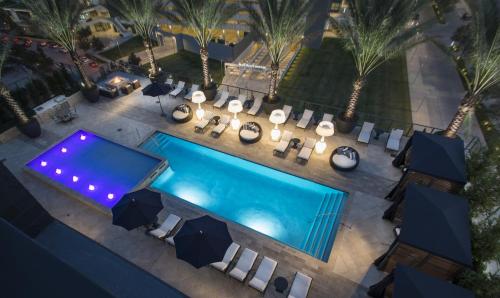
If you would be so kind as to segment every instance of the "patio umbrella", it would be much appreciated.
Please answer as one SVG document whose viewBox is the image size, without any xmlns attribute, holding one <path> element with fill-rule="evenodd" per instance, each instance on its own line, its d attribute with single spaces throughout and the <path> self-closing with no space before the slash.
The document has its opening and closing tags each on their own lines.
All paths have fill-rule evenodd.
<svg viewBox="0 0 500 298">
<path fill-rule="evenodd" d="M 140 226 L 152 224 L 156 221 L 156 215 L 163 209 L 163 205 L 161 201 L 161 194 L 147 189 L 142 189 L 137 191 L 125 194 L 117 204 L 112 208 L 113 220 L 113 224 L 121 226 L 128 230 L 134 229 Z"/>
<path fill-rule="evenodd" d="M 174 237 L 177 258 L 185 261 L 197 268 L 199 268 L 215 262 L 218 262 L 222 260 L 226 251 L 232 242 L 226 223 L 213 218 L 209 216 L 202 216 L 202 217 L 186 221 L 182 227 Z"/>
<path fill-rule="evenodd" d="M 149 86 L 144 87 L 142 91 L 144 96 L 158 97 L 158 102 L 160 103 L 160 107 L 162 112 L 162 115 L 165 115 L 163 108 L 161 104 L 160 96 L 162 96 L 168 94 L 170 90 L 169 86 L 163 83 L 154 82 L 148 85 Z"/>
</svg>

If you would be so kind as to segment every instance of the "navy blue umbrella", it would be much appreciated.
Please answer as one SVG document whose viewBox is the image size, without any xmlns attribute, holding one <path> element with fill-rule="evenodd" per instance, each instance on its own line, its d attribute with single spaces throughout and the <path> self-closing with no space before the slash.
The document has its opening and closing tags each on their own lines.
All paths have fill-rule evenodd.
<svg viewBox="0 0 500 298">
<path fill-rule="evenodd" d="M 144 96 L 158 97 L 158 102 L 160 103 L 160 107 L 162 112 L 162 115 L 165 115 L 163 108 L 161 104 L 160 96 L 162 96 L 168 94 L 170 90 L 169 86 L 163 83 L 154 82 L 149 85 L 145 87 L 144 87 L 142 91 Z"/>
<path fill-rule="evenodd" d="M 148 225 L 155 223 L 157 219 L 156 217 L 159 212 L 163 209 L 163 205 L 161 201 L 161 194 L 147 189 L 142 189 L 137 191 L 125 194 L 116 205 L 112 208 L 113 220 L 113 224 L 116 225 L 121 226 L 128 230 L 131 230 L 141 226 Z"/>
<path fill-rule="evenodd" d="M 222 260 L 226 251 L 232 242 L 226 223 L 218 220 L 207 215 L 199 218 L 186 221 L 182 227 L 174 237 L 177 258 L 185 261 L 197 268 L 199 268 L 215 262 L 218 262 Z"/>
</svg>

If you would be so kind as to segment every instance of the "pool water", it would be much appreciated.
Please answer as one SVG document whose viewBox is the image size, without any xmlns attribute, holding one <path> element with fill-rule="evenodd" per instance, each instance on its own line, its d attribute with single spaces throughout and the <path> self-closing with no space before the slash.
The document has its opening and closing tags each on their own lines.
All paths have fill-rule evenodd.
<svg viewBox="0 0 500 298">
<path fill-rule="evenodd" d="M 344 202 L 347 196 L 344 192 L 261 165 L 162 133 L 158 132 L 141 145 L 143 149 L 168 159 L 169 167 L 153 181 L 151 186 L 156 189 L 173 195 L 227 219 L 241 224 L 327 262 L 339 223 Z"/>
<path fill-rule="evenodd" d="M 131 191 L 146 178 L 161 164 L 163 160 L 113 142 L 87 131 L 79 130 L 50 148 L 27 164 L 28 168 L 91 199 L 100 205 L 111 209 L 124 194 Z"/>
</svg>

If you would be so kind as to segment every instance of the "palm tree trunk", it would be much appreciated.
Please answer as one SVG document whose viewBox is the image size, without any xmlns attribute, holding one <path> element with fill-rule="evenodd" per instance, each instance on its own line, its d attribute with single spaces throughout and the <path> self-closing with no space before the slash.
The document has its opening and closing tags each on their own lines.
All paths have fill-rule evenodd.
<svg viewBox="0 0 500 298">
<path fill-rule="evenodd" d="M 465 119 L 468 114 L 474 107 L 478 100 L 478 97 L 470 96 L 466 95 L 460 104 L 456 113 L 449 124 L 443 135 L 449 138 L 454 138 L 457 134 Z"/>
<path fill-rule="evenodd" d="M 209 69 L 208 60 L 208 49 L 205 47 L 201 47 L 200 50 L 200 56 L 202 61 L 203 79 L 204 88 L 205 88 L 209 87 L 211 82 L 210 81 Z"/>
<path fill-rule="evenodd" d="M 276 89 L 277 85 L 279 68 L 279 64 L 277 63 L 272 63 L 271 66 L 271 74 L 269 90 L 269 101 L 271 102 L 275 99 L 276 93 Z"/>
<path fill-rule="evenodd" d="M 84 87 L 88 89 L 92 88 L 94 86 L 93 82 L 89 79 L 83 68 L 82 64 L 77 54 L 73 52 L 69 52 L 70 56 L 78 71 L 82 80 Z"/>
<path fill-rule="evenodd" d="M 19 105 L 17 101 L 11 96 L 10 92 L 6 87 L 5 85 L 1 84 L 0 85 L 0 95 L 6 102 L 10 109 L 11 109 L 15 116 L 21 124 L 25 124 L 29 122 L 29 119 L 23 110 Z"/>
<path fill-rule="evenodd" d="M 361 91 L 365 83 L 365 79 L 363 78 L 357 78 L 353 84 L 353 91 L 350 98 L 346 109 L 344 113 L 344 119 L 348 120 L 352 120 L 354 118 L 357 104 L 358 102 Z"/>
<path fill-rule="evenodd" d="M 157 75 L 158 71 L 157 64 L 156 66 L 156 61 L 154 56 L 152 44 L 150 39 L 148 38 L 147 37 L 144 41 L 144 43 L 148 57 L 150 65 L 149 75 L 150 77 L 154 77 Z"/>
</svg>

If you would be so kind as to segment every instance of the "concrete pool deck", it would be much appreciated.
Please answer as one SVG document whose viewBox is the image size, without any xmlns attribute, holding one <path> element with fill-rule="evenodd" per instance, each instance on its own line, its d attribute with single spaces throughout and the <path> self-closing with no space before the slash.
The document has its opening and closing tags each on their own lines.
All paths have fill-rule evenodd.
<svg viewBox="0 0 500 298">
<path fill-rule="evenodd" d="M 68 225 L 134 263 L 191 297 L 235 297 L 257 297 L 262 296 L 255 290 L 211 268 L 196 269 L 184 262 L 176 259 L 174 249 L 166 244 L 147 236 L 140 230 L 128 232 L 121 227 L 113 226 L 110 217 L 89 206 L 83 204 L 22 171 L 23 165 L 49 146 L 71 132 L 81 128 L 95 131 L 116 142 L 135 147 L 156 130 L 162 131 L 251 160 L 349 192 L 341 223 L 329 261 L 326 263 L 232 222 L 227 223 L 235 241 L 258 252 L 259 257 L 254 266 L 255 270 L 263 256 L 267 256 L 278 260 L 278 266 L 273 277 L 285 276 L 291 284 L 295 271 L 301 271 L 313 277 L 309 297 L 365 297 L 367 287 L 385 276 L 371 265 L 374 259 L 384 252 L 393 240 L 392 224 L 381 219 L 383 211 L 390 203 L 382 199 L 400 178 L 401 172 L 391 166 L 392 157 L 384 149 L 386 134 L 366 145 L 355 143 L 355 133 L 344 137 L 338 134 L 327 139 L 328 151 L 322 155 L 313 154 L 307 166 L 295 163 L 296 150 L 292 149 L 285 159 L 274 157 L 271 152 L 276 143 L 270 141 L 269 134 L 272 125 L 263 113 L 256 117 L 240 113 L 239 117 L 242 122 L 257 121 L 264 128 L 264 135 L 261 141 L 252 145 L 244 145 L 239 140 L 236 132 L 228 128 L 219 139 L 212 138 L 208 131 L 204 134 L 194 133 L 195 119 L 185 124 L 177 124 L 160 116 L 160 108 L 155 98 L 143 97 L 139 89 L 129 95 L 112 99 L 103 98 L 94 105 L 81 100 L 76 106 L 79 117 L 70 123 L 57 124 L 47 119 L 42 121 L 43 133 L 40 138 L 33 140 L 9 131 L 1 136 L 0 156 L 6 159 L 5 164 L 18 178 L 51 215 Z M 345 173 L 333 171 L 328 162 L 329 152 L 339 145 L 349 145 L 357 149 L 361 157 L 361 162 L 356 171 Z M 203 215 L 204 211 L 183 201 L 163 195 L 165 208 L 160 215 L 160 220 L 165 218 L 168 213 L 175 213 L 187 219 Z M 305 131 L 295 127 L 296 121 L 290 119 L 285 127 L 303 140 L 306 135 L 320 139 L 314 132 L 315 126 L 311 125 Z M 162 102 L 165 111 L 170 111 L 176 105 L 184 101 L 180 98 L 170 99 L 163 97 Z M 264 297 L 286 297 L 275 292 L 271 284 Z M 227 109 L 222 109 L 221 113 L 228 114 Z M 204 107 L 211 110 L 208 102 Z M 148 83 L 142 79 L 143 86 Z"/>
</svg>

